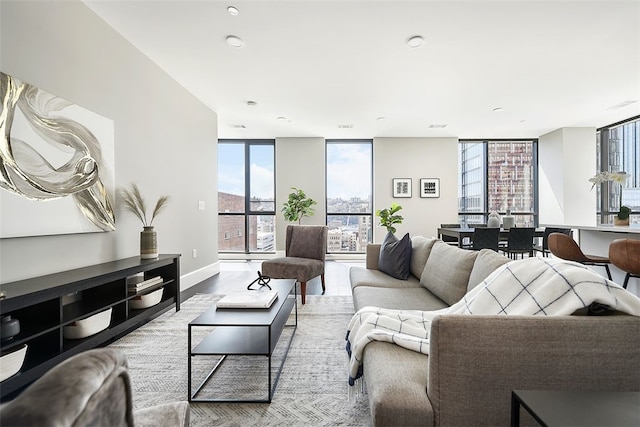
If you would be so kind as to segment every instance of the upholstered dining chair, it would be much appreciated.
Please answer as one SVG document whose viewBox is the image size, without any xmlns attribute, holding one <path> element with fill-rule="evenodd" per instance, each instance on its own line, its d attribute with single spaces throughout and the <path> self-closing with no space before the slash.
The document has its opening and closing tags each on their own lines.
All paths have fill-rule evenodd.
<svg viewBox="0 0 640 427">
<path fill-rule="evenodd" d="M 574 238 L 563 233 L 551 233 L 548 238 L 548 246 L 551 253 L 555 256 L 563 259 L 580 263 L 592 266 L 601 266 L 605 268 L 607 275 L 607 277 L 610 281 L 612 278 L 609 267 L 610 261 L 609 257 L 604 257 L 584 254 Z"/>
<path fill-rule="evenodd" d="M 172 426 L 181 427 L 189 425 L 190 409 L 188 402 L 184 401 L 168 403 L 133 411 L 132 394 L 126 356 L 122 351 L 110 348 L 100 348 L 83 352 L 69 358 L 55 366 L 20 393 L 16 398 L 0 406 L 0 426 L 55 426 L 66 427 L 103 426 L 118 427 L 149 426 Z"/>
<path fill-rule="evenodd" d="M 515 259 L 519 253 L 523 258 L 525 253 L 532 257 L 534 252 L 533 246 L 534 242 L 533 241 L 535 234 L 535 228 L 531 227 L 510 227 L 506 246 L 502 246 L 500 250 L 507 254 L 510 258 Z"/>
<path fill-rule="evenodd" d="M 471 244 L 470 249 L 474 250 L 489 249 L 493 250 L 497 252 L 499 247 L 499 239 L 500 229 L 498 228 L 476 227 L 474 231 Z"/>
<path fill-rule="evenodd" d="M 294 279 L 300 283 L 300 291 L 302 304 L 306 303 L 306 282 L 320 275 L 323 295 L 326 289 L 324 279 L 328 226 L 314 226 L 288 225 L 286 231 L 285 256 L 264 261 L 261 267 L 262 274 L 277 279 Z"/>
<path fill-rule="evenodd" d="M 622 288 L 627 288 L 630 277 L 640 278 L 640 240 L 626 239 L 617 239 L 610 243 L 609 250 L 609 259 L 612 264 L 626 273 Z"/>
<path fill-rule="evenodd" d="M 548 238 L 550 234 L 555 233 L 562 233 L 567 235 L 572 236 L 572 231 L 570 228 L 550 227 L 545 227 L 543 234 L 542 241 L 540 245 L 534 245 L 534 250 L 541 253 L 543 257 L 547 257 L 549 253 L 548 242 Z"/>
</svg>

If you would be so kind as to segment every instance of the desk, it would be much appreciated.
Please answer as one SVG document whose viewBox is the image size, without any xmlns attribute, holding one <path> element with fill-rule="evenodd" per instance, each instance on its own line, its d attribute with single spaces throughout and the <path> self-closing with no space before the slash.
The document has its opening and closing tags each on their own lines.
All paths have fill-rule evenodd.
<svg viewBox="0 0 640 427">
<path fill-rule="evenodd" d="M 527 410 L 541 426 L 573 426 L 590 427 L 614 426 L 618 427 L 631 426 L 636 427 L 640 425 L 640 392 L 577 391 L 514 390 L 512 394 L 511 407 L 511 427 L 519 426 L 520 405 Z"/>
<path fill-rule="evenodd" d="M 438 237 L 446 236 L 453 237 L 458 239 L 458 246 L 462 248 L 462 243 L 465 237 L 472 238 L 474 230 L 474 228 L 438 228 Z M 499 239 L 506 241 L 509 235 L 509 229 L 501 229 Z M 544 228 L 535 228 L 535 238 L 542 238 L 544 234 Z"/>
</svg>

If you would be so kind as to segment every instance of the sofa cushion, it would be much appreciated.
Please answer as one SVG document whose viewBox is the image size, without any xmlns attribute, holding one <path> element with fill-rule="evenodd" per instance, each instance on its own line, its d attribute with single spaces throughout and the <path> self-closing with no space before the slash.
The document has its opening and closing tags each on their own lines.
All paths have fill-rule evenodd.
<svg viewBox="0 0 640 427">
<path fill-rule="evenodd" d="M 350 284 L 352 289 L 359 286 L 382 287 L 395 289 L 402 288 L 417 288 L 424 289 L 420 284 L 418 279 L 412 276 L 405 280 L 396 279 L 378 270 L 367 269 L 355 266 L 350 268 L 349 273 Z"/>
<path fill-rule="evenodd" d="M 469 277 L 467 292 L 471 290 L 479 284 L 494 271 L 499 267 L 510 261 L 510 259 L 490 249 L 481 249 L 478 253 Z"/>
<path fill-rule="evenodd" d="M 380 253 L 378 265 L 379 270 L 397 279 L 406 280 L 410 276 L 411 256 L 412 249 L 411 240 L 408 233 L 404 235 L 402 239 L 398 240 L 394 234 L 389 232 L 385 237 L 382 243 Z"/>
<path fill-rule="evenodd" d="M 447 244 L 443 242 L 436 242 L 433 247 L 421 276 L 420 283 L 450 306 L 460 300 L 466 294 L 470 275 L 478 252 L 458 248 Z"/>
<path fill-rule="evenodd" d="M 432 238 L 426 238 L 422 236 L 414 236 L 411 240 L 412 244 L 411 265 L 410 269 L 413 276 L 420 278 L 423 271 L 432 248 L 434 244 L 438 239 Z"/>
<path fill-rule="evenodd" d="M 354 307 L 356 311 L 368 306 L 402 310 L 422 310 L 427 311 L 436 310 L 449 307 L 446 303 L 422 287 L 408 288 L 387 288 L 379 287 L 359 286 L 352 289 L 353 301 Z"/>
</svg>

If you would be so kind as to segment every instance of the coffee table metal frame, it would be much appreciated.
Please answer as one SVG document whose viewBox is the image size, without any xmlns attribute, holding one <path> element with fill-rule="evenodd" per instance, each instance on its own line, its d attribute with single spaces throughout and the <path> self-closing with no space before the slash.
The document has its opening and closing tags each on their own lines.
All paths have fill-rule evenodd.
<svg viewBox="0 0 640 427">
<path fill-rule="evenodd" d="M 224 309 L 213 307 L 203 313 L 188 324 L 188 402 L 270 403 L 277 385 L 297 327 L 297 289 L 295 280 L 286 279 L 278 280 L 270 280 L 269 285 L 278 292 L 278 298 L 269 309 Z M 263 356 L 268 357 L 268 370 L 267 399 L 263 399 L 197 398 L 197 394 L 201 391 L 224 361 L 228 355 Z M 192 392 L 192 358 L 199 356 L 222 356 L 193 393 Z M 272 354 L 285 327 L 293 329 L 275 377 L 272 382 Z M 192 329 L 198 327 L 214 327 L 215 329 L 204 338 L 192 350 Z M 294 324 L 287 324 L 290 314 L 295 309 Z"/>
</svg>

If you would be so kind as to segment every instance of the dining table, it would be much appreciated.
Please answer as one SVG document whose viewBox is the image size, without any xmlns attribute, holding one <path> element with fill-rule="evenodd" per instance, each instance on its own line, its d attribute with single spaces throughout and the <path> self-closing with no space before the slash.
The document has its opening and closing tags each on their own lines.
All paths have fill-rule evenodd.
<svg viewBox="0 0 640 427">
<path fill-rule="evenodd" d="M 463 242 L 465 238 L 469 238 L 471 240 L 474 232 L 474 228 L 443 228 L 441 226 L 438 230 L 438 238 L 442 238 L 442 236 L 446 236 L 456 238 L 458 243 L 459 248 L 463 246 Z M 499 235 L 499 240 L 503 241 L 507 241 L 508 239 L 510 228 L 501 228 Z M 542 238 L 544 234 L 544 227 L 535 228 L 534 238 Z"/>
</svg>

